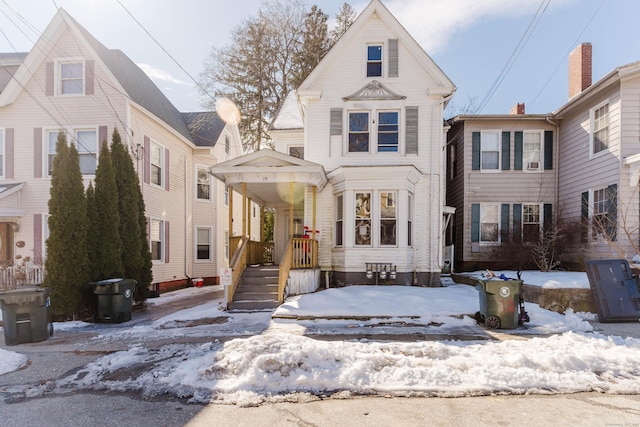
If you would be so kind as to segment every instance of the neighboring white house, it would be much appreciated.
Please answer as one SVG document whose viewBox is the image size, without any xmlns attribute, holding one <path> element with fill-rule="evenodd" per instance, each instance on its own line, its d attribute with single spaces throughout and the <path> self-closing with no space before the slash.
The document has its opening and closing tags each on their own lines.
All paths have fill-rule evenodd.
<svg viewBox="0 0 640 427">
<path fill-rule="evenodd" d="M 439 286 L 442 263 L 444 225 L 449 212 L 444 201 L 444 163 L 445 129 L 443 125 L 443 111 L 456 87 L 383 4 L 378 0 L 372 0 L 347 31 L 295 92 L 290 93 L 274 121 L 270 132 L 275 142 L 276 151 L 264 150 L 214 166 L 212 171 L 218 178 L 239 190 L 244 186 L 253 199 L 276 210 L 275 261 L 279 262 L 291 237 L 301 237 L 306 226 L 312 239 L 318 240 L 317 263 L 326 286 L 372 283 Z"/>
<path fill-rule="evenodd" d="M 240 226 L 228 227 L 227 189 L 208 174 L 211 165 L 243 154 L 237 125 L 224 123 L 215 112 L 180 113 L 142 71 L 120 50 L 107 49 L 61 8 L 28 54 L 0 54 L 0 261 L 9 264 L 27 260 L 41 265 L 46 255 L 47 222 L 51 167 L 57 133 L 63 129 L 79 150 L 85 185 L 92 181 L 98 163 L 99 143 L 105 139 L 110 143 L 113 130 L 117 128 L 130 151 L 139 176 L 148 218 L 154 282 L 162 290 L 184 285 L 192 278 L 199 277 L 214 283 L 221 267 L 228 266 L 229 236 L 240 233 Z M 259 218 L 252 217 L 255 233 L 259 236 Z"/>
</svg>

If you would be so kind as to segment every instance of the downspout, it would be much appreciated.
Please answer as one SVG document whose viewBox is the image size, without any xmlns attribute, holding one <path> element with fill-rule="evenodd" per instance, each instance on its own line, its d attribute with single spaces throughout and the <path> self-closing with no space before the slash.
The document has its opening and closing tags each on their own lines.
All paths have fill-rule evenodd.
<svg viewBox="0 0 640 427">
<path fill-rule="evenodd" d="M 187 157 L 183 155 L 184 163 L 184 207 L 185 211 L 184 232 L 184 274 L 187 279 L 187 287 L 191 282 L 191 278 L 189 274 L 188 261 L 188 235 L 188 222 L 189 222 L 187 213 L 189 197 L 188 184 Z"/>
<path fill-rule="evenodd" d="M 555 190 L 554 199 L 553 220 L 554 224 L 557 223 L 558 214 L 559 208 L 558 204 L 559 202 L 559 157 L 559 125 L 547 116 L 544 117 L 547 122 L 555 127 L 555 131 L 554 142 L 556 147 L 556 154 L 554 157 L 555 181 Z"/>
</svg>

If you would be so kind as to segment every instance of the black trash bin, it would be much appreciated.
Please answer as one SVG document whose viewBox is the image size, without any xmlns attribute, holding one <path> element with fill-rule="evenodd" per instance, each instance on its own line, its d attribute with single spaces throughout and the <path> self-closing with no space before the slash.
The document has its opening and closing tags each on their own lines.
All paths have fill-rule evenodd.
<svg viewBox="0 0 640 427">
<path fill-rule="evenodd" d="M 512 329 L 517 328 L 520 324 L 520 317 L 519 313 L 520 297 L 522 290 L 522 280 L 512 280 L 492 279 L 486 280 L 476 279 L 478 283 L 475 288 L 479 291 L 480 306 L 480 310 L 476 315 L 476 320 L 491 329 Z"/>
<path fill-rule="evenodd" d="M 50 289 L 34 286 L 30 286 L 0 293 L 0 302 L 3 318 L 5 341 L 5 345 L 15 345 L 23 343 L 38 342 L 43 341 L 53 334 L 53 327 L 50 314 Z"/>
<path fill-rule="evenodd" d="M 94 288 L 94 292 L 97 296 L 97 316 L 96 321 L 104 323 L 120 323 L 131 320 L 131 316 L 133 304 L 133 295 L 137 282 L 132 279 L 125 279 L 119 278 L 117 279 L 110 279 L 92 283 Z"/>
</svg>

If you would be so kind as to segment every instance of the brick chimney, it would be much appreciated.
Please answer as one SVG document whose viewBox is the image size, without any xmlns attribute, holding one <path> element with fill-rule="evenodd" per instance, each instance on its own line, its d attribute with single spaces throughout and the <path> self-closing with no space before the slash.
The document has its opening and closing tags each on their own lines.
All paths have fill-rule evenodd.
<svg viewBox="0 0 640 427">
<path fill-rule="evenodd" d="M 569 60 L 569 99 L 574 97 L 592 85 L 592 47 L 591 43 L 583 43 L 570 53 Z"/>
<path fill-rule="evenodd" d="M 524 115 L 525 113 L 525 104 L 523 103 L 518 103 L 512 107 L 509 114 L 516 115 Z"/>
</svg>

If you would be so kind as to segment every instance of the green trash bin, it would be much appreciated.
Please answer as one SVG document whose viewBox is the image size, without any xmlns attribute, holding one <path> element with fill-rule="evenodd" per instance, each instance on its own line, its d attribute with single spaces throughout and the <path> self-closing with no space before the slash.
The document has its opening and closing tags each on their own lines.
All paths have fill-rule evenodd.
<svg viewBox="0 0 640 427">
<path fill-rule="evenodd" d="M 34 286 L 28 286 L 0 293 L 0 303 L 2 311 L 4 328 L 5 344 L 10 345 L 43 341 L 53 334 L 53 326 L 50 313 L 50 289 Z"/>
<path fill-rule="evenodd" d="M 97 316 L 96 321 L 103 323 L 121 323 L 132 319 L 133 295 L 137 282 L 132 279 L 120 279 L 110 279 L 92 283 L 94 288 L 94 292 L 97 296 Z"/>
<path fill-rule="evenodd" d="M 518 327 L 520 323 L 519 308 L 523 280 L 504 280 L 500 279 L 486 280 L 475 279 L 479 282 L 476 287 L 479 293 L 480 306 L 480 310 L 476 315 L 476 320 L 491 329 L 513 329 Z"/>
</svg>

